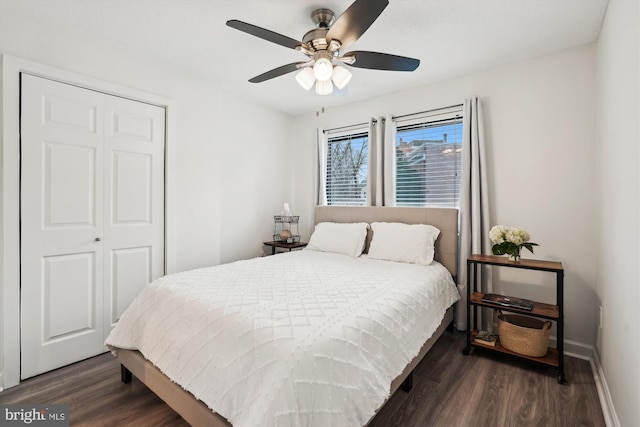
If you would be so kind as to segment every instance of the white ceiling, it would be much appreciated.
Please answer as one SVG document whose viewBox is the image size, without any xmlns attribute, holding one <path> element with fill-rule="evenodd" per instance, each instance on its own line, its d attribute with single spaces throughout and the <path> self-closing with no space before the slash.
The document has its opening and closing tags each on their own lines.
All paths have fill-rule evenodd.
<svg viewBox="0 0 640 427">
<path fill-rule="evenodd" d="M 303 54 L 227 27 L 224 23 L 230 19 L 238 19 L 299 40 L 314 26 L 308 15 L 318 7 L 330 8 L 339 16 L 353 0 L 43 0 L 2 0 L 3 7 L 18 8 L 27 11 L 38 19 L 53 20 L 56 25 L 74 28 L 144 52 L 164 61 L 171 62 L 224 82 L 224 86 L 243 97 L 293 115 L 315 111 L 320 106 L 336 106 L 478 71 L 500 65 L 596 42 L 608 0 L 393 0 L 363 36 L 346 50 L 368 50 L 418 58 L 421 66 L 412 73 L 349 68 L 353 75 L 346 94 L 320 97 L 312 91 L 306 92 L 297 84 L 292 73 L 258 84 L 248 83 L 248 79 L 278 66 L 307 59 Z"/>
</svg>

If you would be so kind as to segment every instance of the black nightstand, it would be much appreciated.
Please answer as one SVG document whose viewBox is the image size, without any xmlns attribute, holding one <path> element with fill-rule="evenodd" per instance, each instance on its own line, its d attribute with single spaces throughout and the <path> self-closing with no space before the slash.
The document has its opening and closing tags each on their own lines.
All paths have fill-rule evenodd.
<svg viewBox="0 0 640 427">
<path fill-rule="evenodd" d="M 294 249 L 298 249 L 306 247 L 308 243 L 304 242 L 289 243 L 278 241 L 270 241 L 262 243 L 266 246 L 270 246 L 272 250 L 272 255 L 276 255 L 276 249 L 278 248 L 287 249 L 289 252 Z"/>
</svg>

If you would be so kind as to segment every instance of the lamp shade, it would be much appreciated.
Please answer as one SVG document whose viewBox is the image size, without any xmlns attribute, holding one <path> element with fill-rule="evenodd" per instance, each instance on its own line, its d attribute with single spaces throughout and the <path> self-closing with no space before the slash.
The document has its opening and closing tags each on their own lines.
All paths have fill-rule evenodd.
<svg viewBox="0 0 640 427">
<path fill-rule="evenodd" d="M 306 90 L 310 90 L 313 86 L 316 80 L 314 73 L 312 68 L 306 67 L 296 74 L 296 79 L 299 84 Z"/>
<path fill-rule="evenodd" d="M 333 72 L 333 66 L 330 60 L 326 58 L 321 58 L 317 60 L 313 66 L 313 72 L 317 80 L 322 81 L 326 81 L 330 80 Z"/>
<path fill-rule="evenodd" d="M 353 74 L 343 67 L 335 66 L 333 70 L 332 76 L 332 80 L 338 89 L 342 89 L 348 84 Z"/>
<path fill-rule="evenodd" d="M 316 81 L 315 89 L 317 94 L 320 95 L 328 95 L 332 93 L 333 91 L 333 84 L 331 80 L 322 81 L 318 80 L 319 81 Z"/>
</svg>

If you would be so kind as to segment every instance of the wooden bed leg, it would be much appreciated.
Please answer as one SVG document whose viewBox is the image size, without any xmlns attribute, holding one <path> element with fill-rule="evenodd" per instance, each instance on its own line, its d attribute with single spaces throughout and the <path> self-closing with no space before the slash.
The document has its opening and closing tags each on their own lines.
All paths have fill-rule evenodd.
<svg viewBox="0 0 640 427">
<path fill-rule="evenodd" d="M 132 373 L 125 366 L 121 364 L 121 381 L 125 384 L 127 384 L 131 383 L 132 379 Z"/>
<path fill-rule="evenodd" d="M 404 381 L 401 385 L 400 388 L 404 391 L 408 393 L 412 390 L 413 384 L 413 372 L 411 372 Z"/>
</svg>

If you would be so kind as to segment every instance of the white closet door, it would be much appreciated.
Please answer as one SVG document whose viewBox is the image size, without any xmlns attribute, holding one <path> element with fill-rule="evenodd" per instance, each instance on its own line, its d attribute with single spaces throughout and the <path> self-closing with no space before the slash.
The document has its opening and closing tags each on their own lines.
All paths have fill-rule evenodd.
<svg viewBox="0 0 640 427">
<path fill-rule="evenodd" d="M 103 295 L 102 291 L 103 253 L 102 242 L 95 240 L 103 237 L 103 111 L 101 94 L 27 75 L 22 75 L 21 149 L 21 377 L 26 378 L 96 354 L 103 348 Z"/>
<path fill-rule="evenodd" d="M 105 231 L 104 235 L 105 265 L 105 337 L 134 298 L 148 283 L 164 274 L 164 148 L 165 110 L 159 107 L 110 96 L 105 99 L 105 155 L 107 160 L 105 167 Z"/>
<path fill-rule="evenodd" d="M 135 296 L 150 281 L 164 273 L 164 109 L 33 76 L 23 74 L 21 104 L 21 378 L 26 378 L 104 352 L 104 341 L 113 324 Z"/>
</svg>

